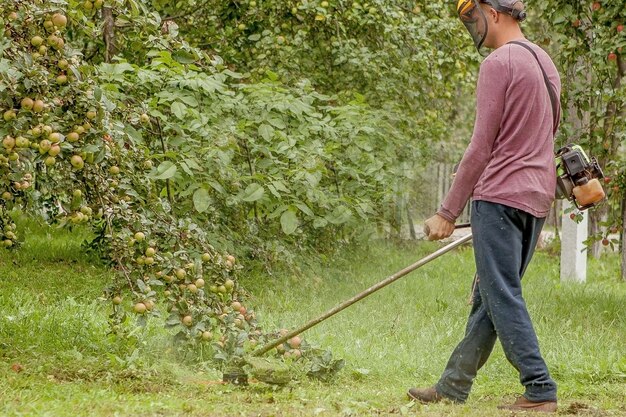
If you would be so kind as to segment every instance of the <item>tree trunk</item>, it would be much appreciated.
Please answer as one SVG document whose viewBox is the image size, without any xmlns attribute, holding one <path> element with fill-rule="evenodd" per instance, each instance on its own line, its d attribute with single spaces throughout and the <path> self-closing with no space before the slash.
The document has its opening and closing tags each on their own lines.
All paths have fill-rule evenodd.
<svg viewBox="0 0 626 417">
<path fill-rule="evenodd" d="M 116 52 L 115 37 L 115 21 L 111 7 L 104 7 L 102 10 L 102 14 L 104 21 L 103 35 L 104 39 L 105 47 L 105 63 L 111 63 L 112 59 Z"/>
<path fill-rule="evenodd" d="M 623 280 L 626 281 L 626 193 L 623 194 L 621 205 L 621 224 L 622 224 L 620 240 L 621 262 L 621 275 Z"/>
<path fill-rule="evenodd" d="M 601 223 L 606 221 L 608 214 L 608 207 L 605 205 L 603 205 L 590 212 L 589 221 L 589 235 L 590 237 L 598 235 L 602 233 Z M 601 255 L 601 250 L 602 248 L 600 240 L 593 242 L 590 248 L 590 253 L 595 259 L 599 259 Z"/>
</svg>

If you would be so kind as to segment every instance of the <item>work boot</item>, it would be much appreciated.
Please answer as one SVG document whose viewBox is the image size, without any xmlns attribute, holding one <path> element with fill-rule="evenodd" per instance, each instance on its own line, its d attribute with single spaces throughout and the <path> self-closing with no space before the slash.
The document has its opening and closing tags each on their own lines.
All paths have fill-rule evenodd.
<svg viewBox="0 0 626 417">
<path fill-rule="evenodd" d="M 556 412 L 557 408 L 557 401 L 549 401 L 535 402 L 529 400 L 523 396 L 521 396 L 512 404 L 508 405 L 504 405 L 498 406 L 498 409 L 517 411 L 547 412 L 550 413 Z"/>
<path fill-rule="evenodd" d="M 407 393 L 410 400 L 414 400 L 419 401 L 423 403 L 436 403 L 445 400 L 445 397 L 444 397 L 436 391 L 435 387 L 430 387 L 428 388 L 410 388 Z"/>
</svg>

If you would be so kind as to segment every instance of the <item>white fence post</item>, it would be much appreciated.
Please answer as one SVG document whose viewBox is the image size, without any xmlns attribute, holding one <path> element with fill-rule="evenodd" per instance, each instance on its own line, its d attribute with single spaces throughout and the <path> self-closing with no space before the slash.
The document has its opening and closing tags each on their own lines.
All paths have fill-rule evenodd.
<svg viewBox="0 0 626 417">
<path fill-rule="evenodd" d="M 560 278 L 562 282 L 567 281 L 581 282 L 586 282 L 587 262 L 587 251 L 583 242 L 588 238 L 588 217 L 586 212 L 582 212 L 583 220 L 578 224 L 570 218 L 570 214 L 564 212 L 573 206 L 569 201 L 563 199 L 562 230 L 560 268 Z"/>
</svg>

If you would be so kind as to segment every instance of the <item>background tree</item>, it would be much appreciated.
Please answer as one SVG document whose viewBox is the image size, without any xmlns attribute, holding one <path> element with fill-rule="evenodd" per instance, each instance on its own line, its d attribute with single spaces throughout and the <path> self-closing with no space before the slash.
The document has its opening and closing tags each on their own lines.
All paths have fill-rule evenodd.
<svg viewBox="0 0 626 417">
<path fill-rule="evenodd" d="M 590 225 L 592 253 L 598 257 L 600 244 L 613 246 L 619 243 L 622 254 L 622 275 L 626 280 L 626 249 L 623 244 L 626 207 L 625 157 L 626 135 L 626 96 L 624 85 L 626 66 L 622 53 L 626 43 L 626 33 L 624 29 L 626 13 L 619 3 L 604 1 L 556 1 L 547 3 L 529 2 L 530 8 L 536 10 L 540 18 L 548 24 L 536 32 L 541 39 L 551 39 L 550 48 L 560 68 L 563 82 L 563 92 L 562 97 L 564 122 L 557 140 L 562 145 L 569 141 L 581 143 L 593 155 L 597 157 L 606 174 L 605 185 L 609 198 L 606 204 L 591 214 Z M 620 233 L 620 239 L 611 239 L 608 234 Z"/>
</svg>

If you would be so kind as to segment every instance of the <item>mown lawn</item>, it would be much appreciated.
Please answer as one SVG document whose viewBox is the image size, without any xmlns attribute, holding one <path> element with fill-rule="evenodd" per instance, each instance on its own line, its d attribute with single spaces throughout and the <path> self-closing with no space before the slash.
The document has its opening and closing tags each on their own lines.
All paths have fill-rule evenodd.
<svg viewBox="0 0 626 417">
<path fill-rule="evenodd" d="M 28 240 L 18 252 L 0 251 L 0 416 L 362 416 L 369 415 L 474 416 L 513 415 L 495 409 L 500 402 L 513 400 L 521 391 L 516 374 L 498 347 L 476 381 L 474 390 L 467 404 L 424 406 L 406 401 L 405 392 L 409 386 L 434 384 L 464 328 L 473 269 L 471 248 L 464 248 L 439 259 L 307 332 L 304 336 L 312 343 L 331 349 L 335 357 L 346 359 L 346 366 L 330 384 L 304 378 L 281 388 L 256 382 L 245 388 L 219 384 L 221 375 L 207 363 L 175 353 L 168 334 L 156 320 L 123 343 L 107 335 L 109 302 L 99 297 L 112 273 L 84 253 L 80 246 L 84 233 L 69 234 L 29 222 L 21 223 Z M 542 351 L 559 386 L 560 415 L 626 416 L 626 284 L 618 280 L 618 257 L 611 255 L 590 263 L 588 284 L 560 284 L 558 277 L 558 259 L 539 252 L 525 277 L 525 295 L 539 336 Z M 271 276 L 261 272 L 249 272 L 241 279 L 254 295 L 251 301 L 267 330 L 297 326 L 439 247 L 436 243 L 422 242 L 401 245 L 379 242 L 343 250 L 342 255 L 314 261 L 302 259 L 297 274 L 291 270 L 275 271 Z"/>
</svg>

